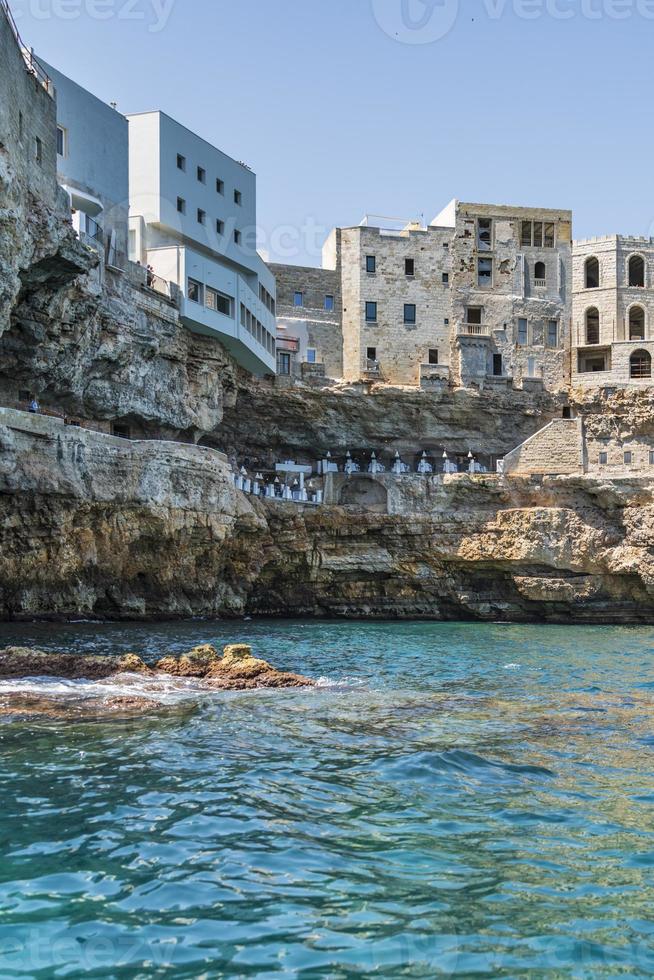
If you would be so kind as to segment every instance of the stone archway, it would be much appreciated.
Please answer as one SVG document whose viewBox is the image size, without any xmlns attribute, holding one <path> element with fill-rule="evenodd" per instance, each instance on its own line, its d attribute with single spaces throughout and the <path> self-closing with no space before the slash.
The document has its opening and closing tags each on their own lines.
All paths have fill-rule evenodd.
<svg viewBox="0 0 654 980">
<path fill-rule="evenodd" d="M 358 477 L 354 476 L 348 479 L 341 489 L 339 497 L 339 504 L 343 506 L 350 506 L 359 507 L 371 512 L 384 514 L 388 512 L 388 494 L 386 488 L 376 480 L 366 476 Z"/>
</svg>

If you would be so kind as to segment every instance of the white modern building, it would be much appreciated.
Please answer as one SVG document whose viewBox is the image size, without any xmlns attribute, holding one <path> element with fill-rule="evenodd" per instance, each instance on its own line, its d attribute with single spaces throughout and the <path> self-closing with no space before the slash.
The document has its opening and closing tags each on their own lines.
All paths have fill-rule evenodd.
<svg viewBox="0 0 654 980">
<path fill-rule="evenodd" d="M 104 255 L 109 265 L 122 265 L 127 255 L 128 238 L 129 182 L 128 122 L 124 116 L 44 61 L 38 60 L 54 84 L 57 116 L 57 179 L 71 199 L 72 223 L 81 239 Z"/>
<path fill-rule="evenodd" d="M 160 111 L 129 115 L 130 259 L 150 268 L 154 287 L 178 293 L 182 320 L 192 332 L 218 337 L 241 365 L 255 374 L 275 373 L 275 279 L 256 250 L 256 176 L 245 164 L 239 163 Z"/>
</svg>

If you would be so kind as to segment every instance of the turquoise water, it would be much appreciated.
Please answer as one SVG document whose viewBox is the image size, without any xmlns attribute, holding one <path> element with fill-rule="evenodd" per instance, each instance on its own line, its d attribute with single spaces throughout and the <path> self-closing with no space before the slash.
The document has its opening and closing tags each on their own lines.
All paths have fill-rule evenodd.
<svg viewBox="0 0 654 980">
<path fill-rule="evenodd" d="M 143 718 L 0 719 L 0 976 L 142 978 L 532 977 L 654 976 L 654 632 L 648 629 L 502 626 L 465 624 L 254 623 L 154 626 L 0 627 L 0 645 L 15 641 L 47 649 L 160 654 L 207 642 L 248 641 L 278 666 L 325 678 L 318 690 L 202 694 L 191 684 L 145 690 L 162 708 Z M 70 702 L 106 697 L 108 687 L 36 681 L 22 687 Z M 125 679 L 124 688 L 138 693 L 143 684 Z M 3 682 L 0 695 L 15 690 L 16 682 Z"/>
</svg>

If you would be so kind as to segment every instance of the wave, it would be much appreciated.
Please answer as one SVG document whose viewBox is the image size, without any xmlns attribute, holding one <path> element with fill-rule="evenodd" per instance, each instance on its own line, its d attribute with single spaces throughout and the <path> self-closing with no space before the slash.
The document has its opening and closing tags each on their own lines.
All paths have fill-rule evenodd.
<svg viewBox="0 0 654 980">
<path fill-rule="evenodd" d="M 166 675 L 150 678 L 137 674 L 125 673 L 101 680 L 70 679 L 47 677 L 38 677 L 7 679 L 0 681 L 0 696 L 36 696 L 43 698 L 71 702 L 93 700 L 101 701 L 123 697 L 132 698 L 136 697 L 164 704 L 175 703 L 192 699 L 200 695 L 212 695 L 211 691 L 201 687 L 195 679 L 178 678 Z"/>
</svg>

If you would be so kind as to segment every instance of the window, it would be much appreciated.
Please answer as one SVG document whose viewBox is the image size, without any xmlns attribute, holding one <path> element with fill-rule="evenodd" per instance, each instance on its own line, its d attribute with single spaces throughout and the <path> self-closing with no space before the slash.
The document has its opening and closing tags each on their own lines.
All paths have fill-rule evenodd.
<svg viewBox="0 0 654 980">
<path fill-rule="evenodd" d="M 629 310 L 628 318 L 629 332 L 629 340 L 645 340 L 645 312 L 642 306 L 632 306 Z"/>
<path fill-rule="evenodd" d="M 501 354 L 493 354 L 493 375 L 500 378 L 503 374 L 503 362 Z"/>
<path fill-rule="evenodd" d="M 634 255 L 629 259 L 628 268 L 628 285 L 634 287 L 645 287 L 645 265 L 643 257 L 638 255 Z"/>
<path fill-rule="evenodd" d="M 492 247 L 492 219 L 483 219 L 479 218 L 477 222 L 477 247 L 478 251 L 490 251 Z"/>
<path fill-rule="evenodd" d="M 206 213 L 203 209 L 197 208 L 197 219 L 198 223 L 202 224 L 206 224 Z"/>
<path fill-rule="evenodd" d="M 594 257 L 587 259 L 585 266 L 585 288 L 599 288 L 600 282 L 600 271 L 599 260 Z"/>
<path fill-rule="evenodd" d="M 445 285 L 449 285 L 449 273 L 443 273 L 442 276 L 442 283 Z"/>
<path fill-rule="evenodd" d="M 599 465 L 603 466 L 608 464 L 608 452 L 604 451 L 599 453 Z"/>
<path fill-rule="evenodd" d="M 528 345 L 528 320 L 525 318 L 519 318 L 518 323 L 518 345 L 523 346 Z"/>
<path fill-rule="evenodd" d="M 232 298 L 207 286 L 206 291 L 206 307 L 231 318 L 232 314 L 233 301 Z"/>
<path fill-rule="evenodd" d="M 406 258 L 405 261 L 405 275 L 408 277 L 415 277 L 415 260 L 412 258 Z"/>
<path fill-rule="evenodd" d="M 377 351 L 376 347 L 367 347 L 367 359 L 370 361 L 376 361 L 377 357 Z"/>
<path fill-rule="evenodd" d="M 598 308 L 591 308 L 586 311 L 586 345 L 600 344 L 600 316 Z"/>
<path fill-rule="evenodd" d="M 199 166 L 197 168 L 197 180 L 202 183 L 206 183 L 206 171 L 203 167 Z"/>
<path fill-rule="evenodd" d="M 649 464 L 650 466 L 654 465 L 654 451 L 649 451 L 649 457 L 648 455 L 649 460 Z"/>
<path fill-rule="evenodd" d="M 540 261 L 535 263 L 534 270 L 534 278 L 536 286 L 542 286 L 546 285 L 546 267 L 544 262 Z"/>
<path fill-rule="evenodd" d="M 325 296 L 324 307 L 325 311 L 329 311 L 330 312 L 334 310 L 334 296 L 330 294 Z"/>
<path fill-rule="evenodd" d="M 640 379 L 651 378 L 652 370 L 652 361 L 651 356 L 647 351 L 642 350 L 632 353 L 630 360 L 630 377 L 637 380 Z"/>
<path fill-rule="evenodd" d="M 466 316 L 466 320 L 467 324 L 476 325 L 481 325 L 482 321 L 482 307 L 467 307 Z"/>
<path fill-rule="evenodd" d="M 177 211 L 182 214 L 186 214 L 186 202 L 183 198 L 179 197 L 177 199 Z"/>
<path fill-rule="evenodd" d="M 22 141 L 24 133 L 24 119 L 22 111 L 19 111 L 19 140 Z"/>
<path fill-rule="evenodd" d="M 62 126 L 57 126 L 57 155 L 64 157 L 67 155 L 66 136 L 66 131 Z"/>
<path fill-rule="evenodd" d="M 304 302 L 303 293 L 300 291 L 295 291 L 294 294 L 293 305 L 296 307 L 304 307 Z"/>
<path fill-rule="evenodd" d="M 38 137 L 36 137 L 35 142 L 35 159 L 37 164 L 41 165 L 43 162 L 43 145 L 41 139 Z"/>
<path fill-rule="evenodd" d="M 365 303 L 365 318 L 367 322 L 377 322 L 377 302 L 369 301 Z"/>
<path fill-rule="evenodd" d="M 623 457 L 625 466 L 626 465 L 631 465 L 633 460 L 633 455 L 631 451 L 625 451 Z"/>
<path fill-rule="evenodd" d="M 450 320 L 449 322 L 449 318 L 444 318 L 444 325 L 449 326 Z"/>
<path fill-rule="evenodd" d="M 242 194 L 239 190 L 235 190 L 234 193 L 234 203 L 237 205 L 241 206 L 242 204 Z"/>
<path fill-rule="evenodd" d="M 223 220 L 217 218 L 216 223 L 216 228 L 217 234 L 223 236 L 225 229 L 225 225 Z"/>
<path fill-rule="evenodd" d="M 521 245 L 524 247 L 551 248 L 555 248 L 555 226 L 553 222 L 531 221 L 521 221 Z"/>
<path fill-rule="evenodd" d="M 404 304 L 404 324 L 416 324 L 416 304 Z"/>
<path fill-rule="evenodd" d="M 430 349 L 428 353 L 428 363 L 431 365 L 438 365 L 439 361 L 439 353 L 438 349 Z"/>
<path fill-rule="evenodd" d="M 225 187 L 224 181 L 218 177 L 216 180 L 216 192 L 219 194 L 224 195 Z"/>
<path fill-rule="evenodd" d="M 478 258 L 478 285 L 482 288 L 487 288 L 492 286 L 492 270 L 493 266 L 492 259 L 484 258 Z"/>
<path fill-rule="evenodd" d="M 291 357 L 290 353 L 282 351 L 277 351 L 277 374 L 288 376 L 291 372 Z"/>
<path fill-rule="evenodd" d="M 316 349 L 312 348 L 307 348 L 307 363 L 312 364 L 317 363 L 317 353 Z"/>
<path fill-rule="evenodd" d="M 376 256 L 372 255 L 368 255 L 366 258 L 366 272 L 369 274 L 376 274 Z"/>
<path fill-rule="evenodd" d="M 182 171 L 186 171 L 186 159 L 182 154 L 177 154 L 177 169 Z"/>
<path fill-rule="evenodd" d="M 557 347 L 558 345 L 558 341 L 559 325 L 557 320 L 549 320 L 547 330 L 547 345 L 552 348 Z"/>
<path fill-rule="evenodd" d="M 189 277 L 188 282 L 187 295 L 189 300 L 198 303 L 202 303 L 203 299 L 203 285 L 199 282 Z"/>
<path fill-rule="evenodd" d="M 234 240 L 235 244 L 240 245 L 242 240 L 242 236 L 240 231 L 237 228 L 234 232 Z"/>
</svg>

